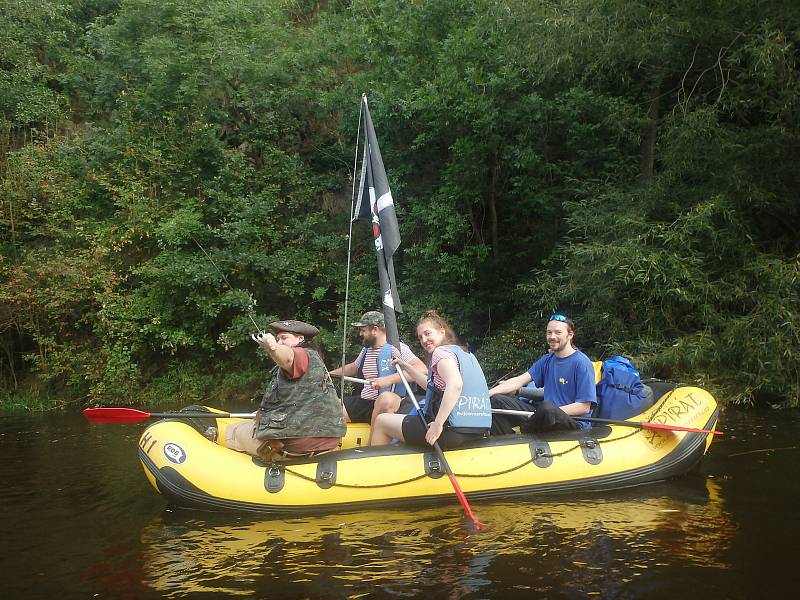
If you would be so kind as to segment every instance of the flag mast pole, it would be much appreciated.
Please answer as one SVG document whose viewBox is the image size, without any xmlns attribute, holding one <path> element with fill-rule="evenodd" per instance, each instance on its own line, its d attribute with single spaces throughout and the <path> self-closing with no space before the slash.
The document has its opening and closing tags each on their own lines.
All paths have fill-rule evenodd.
<svg viewBox="0 0 800 600">
<path fill-rule="evenodd" d="M 341 362 L 340 366 L 343 372 L 346 361 L 347 333 L 348 329 L 348 310 L 351 267 L 351 255 L 352 245 L 353 223 L 355 219 L 356 179 L 358 160 L 358 149 L 360 141 L 360 137 L 362 118 L 363 102 L 360 107 L 358 123 L 356 144 L 354 154 L 354 165 L 352 175 L 351 209 L 350 214 L 348 241 L 346 275 L 346 281 L 342 337 L 342 345 Z M 340 398 L 344 398 L 345 377 L 341 377 Z"/>
</svg>

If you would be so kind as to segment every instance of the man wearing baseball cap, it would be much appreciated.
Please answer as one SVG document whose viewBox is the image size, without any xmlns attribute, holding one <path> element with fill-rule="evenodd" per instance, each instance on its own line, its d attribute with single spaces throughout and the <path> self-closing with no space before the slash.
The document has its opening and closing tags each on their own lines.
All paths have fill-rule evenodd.
<svg viewBox="0 0 800 600">
<path fill-rule="evenodd" d="M 313 339 L 320 331 L 312 325 L 298 320 L 274 321 L 270 326 L 272 333 L 260 333 L 251 337 L 268 353 L 276 365 L 254 422 L 245 421 L 226 428 L 226 446 L 269 460 L 284 458 L 308 457 L 335 449 L 346 432 L 340 401 Z"/>
<path fill-rule="evenodd" d="M 337 377 L 343 376 L 358 377 L 369 380 L 372 385 L 364 385 L 359 395 L 349 396 L 344 399 L 345 415 L 348 421 L 370 423 L 373 427 L 376 416 L 385 413 L 408 412 L 412 406 L 396 369 L 391 363 L 393 359 L 400 358 L 418 370 L 427 371 L 425 364 L 401 341 L 399 350 L 387 342 L 383 313 L 377 311 L 367 311 L 352 326 L 357 327 L 364 346 L 356 359 L 340 368 L 332 370 L 330 374 Z"/>
</svg>

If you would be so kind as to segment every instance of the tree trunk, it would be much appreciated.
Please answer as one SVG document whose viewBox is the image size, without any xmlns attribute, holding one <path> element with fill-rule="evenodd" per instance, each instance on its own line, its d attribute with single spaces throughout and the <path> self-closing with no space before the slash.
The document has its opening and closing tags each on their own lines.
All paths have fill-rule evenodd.
<svg viewBox="0 0 800 600">
<path fill-rule="evenodd" d="M 497 155 L 493 153 L 491 163 L 490 183 L 488 203 L 490 223 L 490 236 L 492 251 L 492 258 L 494 263 L 497 264 L 500 258 L 499 247 L 498 220 L 496 201 L 496 196 L 498 169 Z"/>
<path fill-rule="evenodd" d="M 3 348 L 7 357 L 9 368 L 10 377 L 13 382 L 13 389 L 16 390 L 19 384 L 17 379 L 16 374 L 13 355 L 9 348 L 10 342 L 6 343 L 4 339 L 0 344 Z"/>
<path fill-rule="evenodd" d="M 660 90 L 657 85 L 653 90 L 648 107 L 647 120 L 642 133 L 642 141 L 640 155 L 640 180 L 646 184 L 651 182 L 654 176 L 654 167 L 657 126 L 660 108 Z"/>
</svg>

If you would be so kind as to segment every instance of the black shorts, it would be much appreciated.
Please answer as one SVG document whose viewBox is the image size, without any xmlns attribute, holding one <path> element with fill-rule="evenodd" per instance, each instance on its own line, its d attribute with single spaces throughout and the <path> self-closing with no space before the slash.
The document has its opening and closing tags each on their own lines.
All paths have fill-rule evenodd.
<svg viewBox="0 0 800 600">
<path fill-rule="evenodd" d="M 460 428 L 454 429 L 446 425 L 438 441 L 441 448 L 446 450 L 460 447 L 469 443 L 478 441 L 488 436 L 488 430 L 480 428 Z M 405 443 L 416 446 L 426 447 L 430 447 L 425 438 L 427 431 L 427 427 L 423 426 L 422 420 L 416 414 L 407 416 L 403 419 L 402 426 L 402 430 Z"/>
<path fill-rule="evenodd" d="M 360 395 L 345 397 L 343 403 L 352 422 L 359 423 L 370 423 L 374 407 L 374 401 L 363 399 Z M 401 399 L 400 407 L 396 413 L 403 414 L 408 414 L 414 406 L 409 398 L 405 397 Z"/>
<path fill-rule="evenodd" d="M 364 399 L 359 395 L 349 396 L 344 398 L 343 403 L 346 409 L 351 422 L 360 423 L 370 423 L 374 405 L 374 401 Z"/>
</svg>

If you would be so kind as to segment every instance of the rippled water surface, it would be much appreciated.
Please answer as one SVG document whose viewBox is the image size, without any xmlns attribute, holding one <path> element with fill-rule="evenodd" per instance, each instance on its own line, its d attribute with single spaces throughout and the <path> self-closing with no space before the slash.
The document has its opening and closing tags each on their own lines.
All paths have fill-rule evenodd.
<svg viewBox="0 0 800 600">
<path fill-rule="evenodd" d="M 276 520 L 169 508 L 147 483 L 137 457 L 137 439 L 145 425 L 87 424 L 79 415 L 5 416 L 0 419 L 0 472 L 4 484 L 0 490 L 0 570 L 5 598 L 360 598 L 365 597 L 428 598 L 783 598 L 796 597 L 800 578 L 797 547 L 800 495 L 796 464 L 800 456 L 800 412 L 744 412 L 725 410 L 720 425 L 728 435 L 715 441 L 697 473 L 669 482 L 601 495 L 567 496 L 544 500 L 473 504 L 476 515 L 490 526 L 477 532 L 464 520 L 457 500 L 436 508 L 389 510 Z"/>
</svg>

